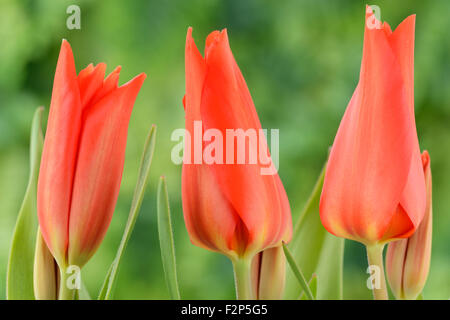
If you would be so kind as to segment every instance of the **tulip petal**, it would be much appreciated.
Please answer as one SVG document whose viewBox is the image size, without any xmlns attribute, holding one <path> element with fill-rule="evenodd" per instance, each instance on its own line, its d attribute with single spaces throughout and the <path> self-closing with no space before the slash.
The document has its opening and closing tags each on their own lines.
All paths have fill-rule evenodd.
<svg viewBox="0 0 450 320">
<path fill-rule="evenodd" d="M 141 74 L 102 99 L 94 106 L 87 109 L 84 115 L 84 120 L 72 197 L 69 225 L 70 245 L 68 249 L 68 255 L 69 263 L 74 265 L 83 266 L 96 250 L 104 236 L 111 220 L 119 192 L 124 162 L 128 125 L 134 102 L 145 78 L 145 74 Z"/>
<path fill-rule="evenodd" d="M 414 48 L 415 26 L 415 15 L 411 15 L 401 22 L 392 34 L 387 38 L 396 56 L 401 68 L 402 73 L 409 105 L 414 114 Z"/>
<path fill-rule="evenodd" d="M 247 238 L 247 231 L 239 229 L 239 225 L 242 224 L 238 215 L 233 207 L 217 187 L 217 182 L 214 174 L 209 166 L 193 165 L 184 165 L 182 171 L 182 192 L 185 196 L 183 198 L 183 210 L 187 229 L 192 243 L 203 248 L 215 251 L 220 251 L 233 257 L 234 252 L 242 252 L 245 248 L 241 247 L 239 239 Z M 206 196 L 191 190 L 208 190 L 208 195 Z"/>
<path fill-rule="evenodd" d="M 98 65 L 92 68 L 91 65 L 81 71 L 77 78 L 79 86 L 81 100 L 81 104 L 85 109 L 90 103 L 90 102 L 94 96 L 102 87 L 105 74 L 106 67 L 106 63 L 99 63 Z"/>
<path fill-rule="evenodd" d="M 196 245 L 211 250 L 228 252 L 231 254 L 236 244 L 234 232 L 239 219 L 234 209 L 223 195 L 214 185 L 215 178 L 209 166 L 194 164 L 194 160 L 191 156 L 190 164 L 184 163 L 182 174 L 183 211 L 191 242 Z M 188 28 L 186 43 L 186 94 L 183 101 L 186 112 L 186 129 L 190 134 L 190 145 L 194 146 L 194 121 L 201 121 L 200 107 L 201 95 L 206 72 L 206 65 L 204 60 L 197 48 L 192 37 L 192 28 Z M 210 190 L 207 197 L 191 190 Z M 189 140 L 189 135 L 184 138 Z"/>
<path fill-rule="evenodd" d="M 206 65 L 204 60 L 197 48 L 192 37 L 192 28 L 189 28 L 187 33 L 185 54 L 186 58 L 185 64 L 186 82 L 186 94 L 183 100 L 186 111 L 186 129 L 193 134 L 193 121 L 201 121 L 200 106 L 201 97 L 206 71 Z"/>
<path fill-rule="evenodd" d="M 425 174 L 426 188 L 426 198 L 427 198 L 424 218 L 420 223 L 415 233 L 408 240 L 408 255 L 406 255 L 403 279 L 404 294 L 407 299 L 415 299 L 422 290 L 425 285 L 429 271 L 432 242 L 432 182 L 429 153 L 426 151 L 422 154 L 423 168 Z"/>
<path fill-rule="evenodd" d="M 63 40 L 56 70 L 49 116 L 40 169 L 38 188 L 38 216 L 42 234 L 51 252 L 61 267 L 66 264 L 66 251 L 68 243 L 68 221 L 75 170 L 81 127 L 81 116 L 82 110 L 73 54 L 69 43 Z"/>
<path fill-rule="evenodd" d="M 420 150 L 417 137 L 415 139 L 411 167 L 406 185 L 401 200 L 401 204 L 411 220 L 412 226 L 407 233 L 399 231 L 393 232 L 392 237 L 398 238 L 402 237 L 406 237 L 412 234 L 422 219 L 425 211 L 426 200 L 425 181 L 421 158 Z M 400 65 L 410 110 L 414 122 L 414 41 L 415 15 L 411 15 L 404 20 L 396 29 L 388 39 Z"/>
<path fill-rule="evenodd" d="M 393 242 L 389 244 L 386 256 L 386 269 L 389 282 L 392 291 L 397 299 L 416 299 L 425 285 L 429 270 L 431 252 L 432 232 L 432 188 L 430 162 L 429 153 L 425 150 L 421 157 L 422 164 L 425 178 L 424 179 L 426 187 L 426 205 L 424 217 L 417 229 L 409 238 Z"/>
<path fill-rule="evenodd" d="M 257 135 L 261 126 L 247 87 L 231 52 L 225 30 L 219 34 L 215 33 L 207 40 L 206 57 L 207 71 L 202 93 L 201 106 L 201 116 L 205 130 L 212 128 L 220 130 L 225 138 L 227 129 L 256 130 Z M 250 247 L 260 247 L 272 246 L 281 240 L 277 236 L 280 231 L 282 222 L 282 205 L 278 190 L 276 177 L 268 175 L 261 175 L 261 167 L 259 163 L 251 164 L 247 161 L 243 164 L 237 164 L 237 148 L 235 142 L 234 157 L 234 164 L 221 165 L 216 163 L 211 165 L 217 178 L 218 183 L 223 193 L 239 215 L 250 235 L 248 252 L 252 251 Z M 256 140 L 249 139 L 245 151 L 248 157 L 249 150 L 257 150 Z"/>
<path fill-rule="evenodd" d="M 119 66 L 114 69 L 114 71 L 109 74 L 104 81 L 102 86 L 100 90 L 97 91 L 92 99 L 91 104 L 94 105 L 102 98 L 110 93 L 115 89 L 117 88 L 121 67 L 122 66 Z"/>
<path fill-rule="evenodd" d="M 366 25 L 362 65 L 359 83 L 343 117 L 330 154 L 320 206 L 321 218 L 326 229 L 335 235 L 360 241 L 367 244 L 379 241 L 390 225 L 404 191 L 412 164 L 412 158 L 417 141 L 414 120 L 408 103 L 400 65 L 388 41 L 386 31 L 379 29 L 369 29 Z"/>
</svg>

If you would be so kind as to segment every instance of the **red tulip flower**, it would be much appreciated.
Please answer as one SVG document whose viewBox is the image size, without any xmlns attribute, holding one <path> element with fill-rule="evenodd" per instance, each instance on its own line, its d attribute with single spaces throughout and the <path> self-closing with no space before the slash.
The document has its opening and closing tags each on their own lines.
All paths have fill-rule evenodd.
<svg viewBox="0 0 450 320">
<path fill-rule="evenodd" d="M 38 216 L 41 231 L 47 245 L 62 271 L 69 265 L 83 266 L 95 252 L 104 237 L 111 220 L 119 192 L 124 162 L 128 125 L 134 103 L 146 75 L 142 74 L 118 88 L 119 66 L 104 80 L 106 66 L 103 62 L 96 66 L 90 65 L 77 75 L 72 51 L 68 42 L 63 40 L 56 69 L 48 122 L 41 163 L 38 185 Z"/>
<path fill-rule="evenodd" d="M 371 8 L 367 7 L 362 61 L 359 82 L 347 107 L 333 144 L 328 162 L 320 204 L 320 215 L 324 227 L 334 235 L 358 241 L 367 245 L 369 249 L 377 247 L 377 252 L 387 242 L 396 239 L 408 237 L 415 231 L 424 216 L 426 199 L 425 183 L 414 117 L 413 69 L 414 61 L 414 37 L 415 15 L 407 17 L 393 33 L 387 23 L 370 24 L 366 22 L 374 18 Z"/>
<path fill-rule="evenodd" d="M 278 174 L 267 175 L 261 174 L 262 162 L 226 163 L 229 150 L 227 146 L 217 162 L 195 161 L 213 142 L 204 141 L 199 153 L 195 146 L 187 156 L 187 150 L 191 150 L 191 145 L 195 145 L 194 136 L 196 128 L 194 122 L 201 123 L 200 131 L 213 130 L 224 138 L 229 130 L 261 130 L 261 125 L 245 81 L 230 49 L 226 30 L 211 32 L 206 41 L 204 57 L 199 52 L 192 37 L 192 31 L 190 27 L 187 34 L 185 55 L 186 63 L 186 93 L 184 101 L 186 116 L 186 131 L 191 134 L 185 137 L 184 161 L 182 175 L 182 189 L 183 211 L 187 229 L 192 243 L 203 248 L 222 253 L 232 259 L 236 265 L 240 261 L 246 261 L 245 269 L 249 268 L 251 258 L 258 252 L 290 240 L 292 229 L 290 209 L 286 194 Z M 265 138 L 260 136 L 257 142 L 249 142 L 246 151 L 251 153 L 258 143 L 267 149 Z M 231 157 L 236 160 L 236 155 Z"/>
</svg>

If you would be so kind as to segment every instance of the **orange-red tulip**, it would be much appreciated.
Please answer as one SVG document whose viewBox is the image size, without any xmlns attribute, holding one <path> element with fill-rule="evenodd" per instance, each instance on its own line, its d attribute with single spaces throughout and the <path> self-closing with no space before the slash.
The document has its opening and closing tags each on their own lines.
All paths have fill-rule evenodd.
<svg viewBox="0 0 450 320">
<path fill-rule="evenodd" d="M 184 218 L 192 243 L 203 248 L 223 253 L 233 259 L 250 258 L 263 249 L 275 246 L 290 240 L 292 230 L 290 208 L 286 194 L 278 174 L 268 175 L 261 174 L 261 163 L 227 164 L 211 163 L 195 163 L 196 150 L 192 150 L 191 160 L 185 155 L 182 174 L 182 194 Z M 185 54 L 186 64 L 186 93 L 184 101 L 186 116 L 185 128 L 193 138 L 194 121 L 201 121 L 203 130 L 215 129 L 225 137 L 227 129 L 258 130 L 262 128 L 245 81 L 230 49 L 226 30 L 211 32 L 206 41 L 204 58 L 199 52 L 192 37 L 192 30 L 188 29 Z M 185 143 L 195 144 L 185 137 Z M 255 146 L 250 144 L 247 150 Z M 204 142 L 203 148 L 209 144 Z M 227 158 L 224 151 L 223 159 Z"/>
<path fill-rule="evenodd" d="M 393 242 L 389 244 L 386 256 L 386 268 L 387 276 L 391 289 L 397 299 L 416 299 L 424 287 L 428 276 L 431 254 L 432 232 L 432 182 L 429 153 L 426 151 L 422 154 L 422 158 L 427 194 L 426 209 L 424 218 L 415 232 L 411 237 Z"/>
<path fill-rule="evenodd" d="M 414 117 L 413 69 L 414 61 L 414 37 L 415 15 L 407 17 L 393 33 L 387 23 L 372 24 L 366 23 L 364 38 L 363 53 L 359 82 L 348 105 L 336 135 L 329 159 L 320 204 L 320 215 L 323 224 L 328 231 L 337 236 L 359 241 L 367 245 L 373 245 L 385 243 L 391 240 L 410 236 L 421 222 L 425 212 L 425 183 Z M 368 6 L 365 20 L 374 18 Z"/>
<path fill-rule="evenodd" d="M 120 68 L 117 68 L 104 80 L 106 66 L 103 62 L 96 66 L 90 65 L 77 75 L 72 51 L 68 42 L 63 40 L 55 74 L 49 117 L 43 150 L 38 185 L 38 215 L 41 231 L 48 247 L 62 269 L 70 265 L 83 266 L 97 249 L 106 232 L 112 217 L 119 191 L 123 168 L 128 126 L 135 99 L 146 76 L 141 74 L 123 86 L 117 87 Z"/>
</svg>

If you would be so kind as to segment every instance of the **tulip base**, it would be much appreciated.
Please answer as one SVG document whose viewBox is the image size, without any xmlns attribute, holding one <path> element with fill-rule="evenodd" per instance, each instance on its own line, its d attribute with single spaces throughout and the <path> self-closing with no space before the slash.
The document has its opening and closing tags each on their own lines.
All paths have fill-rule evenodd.
<svg viewBox="0 0 450 320">
<path fill-rule="evenodd" d="M 253 294 L 253 290 L 251 278 L 251 263 L 252 259 L 232 259 L 233 266 L 235 279 L 236 295 L 237 300 L 253 300 L 254 298 Z"/>
<path fill-rule="evenodd" d="M 383 253 L 384 245 L 377 244 L 375 245 L 367 245 L 366 247 L 368 259 L 369 269 L 368 271 L 371 275 L 368 282 L 370 281 L 372 288 L 374 300 L 388 300 L 388 295 L 385 276 L 383 260 Z M 375 279 L 375 284 L 371 282 L 373 276 Z M 373 273 L 371 267 L 376 267 Z"/>
</svg>

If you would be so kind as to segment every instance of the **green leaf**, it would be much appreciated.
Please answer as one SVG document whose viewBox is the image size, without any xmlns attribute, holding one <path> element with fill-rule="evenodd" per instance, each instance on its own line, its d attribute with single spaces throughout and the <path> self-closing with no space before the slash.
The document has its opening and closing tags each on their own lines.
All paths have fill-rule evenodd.
<svg viewBox="0 0 450 320">
<path fill-rule="evenodd" d="M 111 265 L 106 276 L 98 298 L 100 300 L 108 300 L 112 298 L 114 291 L 119 267 L 124 251 L 129 240 L 136 221 L 138 216 L 140 207 L 145 193 L 145 188 L 147 184 L 155 147 L 156 135 L 156 127 L 154 124 L 151 128 L 146 140 L 138 174 L 138 178 L 133 197 L 128 219 L 122 239 L 117 252 L 116 256 Z"/>
<path fill-rule="evenodd" d="M 163 266 L 166 282 L 170 295 L 173 300 L 180 300 L 180 296 L 177 277 L 175 251 L 171 218 L 168 194 L 165 178 L 161 176 L 158 188 L 157 197 L 158 228 L 161 252 Z"/>
<path fill-rule="evenodd" d="M 314 273 L 308 283 L 308 285 L 315 299 L 317 296 L 317 277 Z M 300 296 L 299 300 L 307 300 L 307 298 L 304 292 L 304 290 Z"/>
<path fill-rule="evenodd" d="M 421 293 L 417 296 L 416 300 L 424 300 L 424 297 L 423 292 Z"/>
<path fill-rule="evenodd" d="M 43 143 L 43 136 L 41 128 L 41 123 L 43 107 L 38 107 L 34 114 L 31 130 L 30 147 L 30 173 L 27 188 L 25 194 L 17 220 L 13 235 L 10 251 L 7 274 L 7 299 L 15 299 L 30 300 L 34 299 L 33 284 L 33 276 L 34 256 L 37 225 L 37 184 L 40 161 Z"/>
<path fill-rule="evenodd" d="M 317 299 L 342 299 L 343 295 L 343 267 L 344 239 L 336 237 L 326 231 L 321 222 L 319 212 L 319 202 L 325 174 L 325 165 L 313 190 L 311 195 L 296 224 L 289 247 L 296 262 L 303 272 L 306 278 L 310 278 L 314 272 L 318 277 Z M 285 299 L 297 299 L 302 290 L 300 286 L 294 279 L 294 274 L 288 269 L 285 293 Z"/>
<path fill-rule="evenodd" d="M 283 244 L 283 248 L 286 258 L 287 261 L 291 268 L 291 269 L 298 281 L 298 282 L 302 288 L 304 293 L 305 293 L 308 300 L 313 300 L 315 299 L 311 290 L 301 270 L 296 263 L 293 256 L 288 248 L 284 242 Z"/>
</svg>

